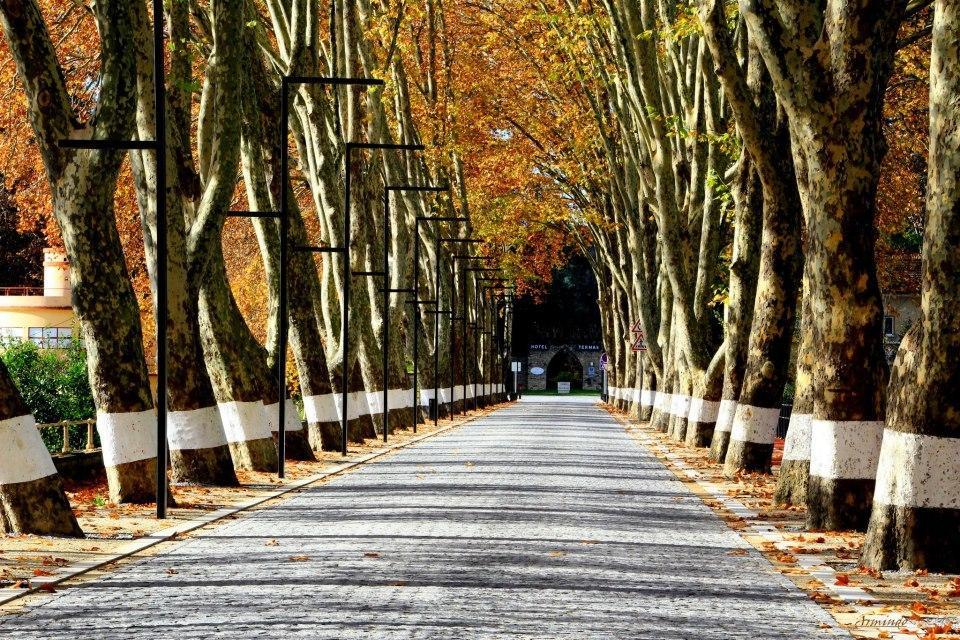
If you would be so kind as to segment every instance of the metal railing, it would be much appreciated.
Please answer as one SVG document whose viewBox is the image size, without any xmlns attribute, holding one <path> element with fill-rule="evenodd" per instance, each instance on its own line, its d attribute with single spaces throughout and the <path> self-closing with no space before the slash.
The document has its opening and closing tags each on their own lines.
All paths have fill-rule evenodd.
<svg viewBox="0 0 960 640">
<path fill-rule="evenodd" d="M 786 436 L 792 411 L 792 404 L 782 404 L 778 421 L 776 437 L 779 438 L 785 438 Z"/>
<path fill-rule="evenodd" d="M 53 423 L 37 424 L 38 429 L 42 430 L 47 429 L 62 429 L 62 444 L 60 448 L 60 453 L 69 453 L 80 450 L 87 451 L 93 451 L 97 448 L 95 440 L 96 434 L 95 430 L 96 420 L 92 418 L 91 419 L 70 421 L 62 421 Z M 85 443 L 82 449 L 78 449 L 73 447 L 70 442 L 71 428 L 78 426 L 86 426 L 86 434 Z"/>
<path fill-rule="evenodd" d="M 0 296 L 50 296 L 54 297 L 61 296 L 66 296 L 72 291 L 68 288 L 46 288 L 42 286 L 37 287 L 23 286 L 15 287 L 0 287 Z"/>
</svg>

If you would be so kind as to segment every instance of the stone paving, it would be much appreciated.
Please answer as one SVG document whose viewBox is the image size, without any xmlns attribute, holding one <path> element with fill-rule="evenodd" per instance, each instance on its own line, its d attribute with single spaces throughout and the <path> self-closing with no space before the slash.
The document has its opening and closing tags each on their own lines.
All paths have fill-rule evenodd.
<svg viewBox="0 0 960 640">
<path fill-rule="evenodd" d="M 0 619 L 0 638 L 34 639 L 343 638 L 731 639 L 736 638 L 802 640 L 842 636 L 831 617 L 779 574 L 602 410 L 590 403 L 529 398 L 457 430 L 426 441 L 271 507 L 215 527 L 101 578 L 61 590 L 21 614 Z M 728 555 L 732 549 L 745 549 L 746 555 Z"/>
</svg>

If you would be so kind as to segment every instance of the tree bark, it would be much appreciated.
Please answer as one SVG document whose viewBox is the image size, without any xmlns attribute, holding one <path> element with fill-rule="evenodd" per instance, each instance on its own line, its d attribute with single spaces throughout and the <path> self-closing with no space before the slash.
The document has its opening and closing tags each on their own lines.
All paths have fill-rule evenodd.
<svg viewBox="0 0 960 640">
<path fill-rule="evenodd" d="M 277 467 L 277 451 L 269 426 L 269 420 L 263 400 L 268 386 L 273 383 L 268 374 L 265 349 L 258 344 L 245 323 L 230 290 L 220 244 L 218 241 L 211 246 L 212 254 L 205 280 L 200 290 L 200 318 L 201 336 L 205 358 L 235 467 L 240 470 L 275 471 Z"/>
<path fill-rule="evenodd" d="M 922 319 L 908 331 L 897 354 L 889 389 L 887 424 L 883 438 L 872 511 L 861 562 L 874 569 L 923 570 L 952 573 L 960 570 L 960 542 L 955 534 L 960 520 L 960 493 L 956 480 L 960 439 L 960 373 L 956 359 L 960 346 L 960 175 L 960 1 L 939 0 L 935 3 L 930 74 L 930 141 L 928 167 L 927 218 L 924 236 L 921 305 Z"/>
<path fill-rule="evenodd" d="M 787 122 L 782 117 L 776 128 L 771 131 L 772 147 L 780 151 L 768 159 L 775 167 L 776 183 L 765 187 L 764 192 L 762 244 L 758 280 L 747 362 L 724 465 L 726 475 L 732 476 L 741 471 L 769 473 L 784 387 L 787 380 L 802 259 L 800 233 L 802 211 L 796 181 L 789 178 L 794 175 Z"/>
<path fill-rule="evenodd" d="M 3 453 L 0 468 L 0 528 L 4 533 L 83 537 L 83 533 L 73 513 L 50 455 L 43 442 L 34 419 L 9 375 L 4 363 L 0 360 L 0 449 Z"/>
<path fill-rule="evenodd" d="M 187 233 L 185 207 L 191 196 L 180 182 L 181 173 L 192 172 L 189 132 L 189 99 L 179 95 L 190 79 L 190 63 L 185 40 L 189 38 L 189 16 L 185 3 L 175 3 L 171 8 L 169 23 L 171 40 L 179 44 L 171 49 L 171 74 L 174 80 L 168 107 L 173 107 L 167 123 L 166 210 L 168 233 L 167 250 L 168 299 L 167 370 L 168 437 L 173 481 L 178 483 L 234 486 L 238 484 L 222 424 L 203 357 L 199 334 L 197 289 L 191 284 L 187 252 Z M 133 3 L 137 8 L 136 18 L 138 93 L 137 135 L 142 140 L 156 140 L 156 123 L 152 32 L 144 3 Z M 156 154 L 151 151 L 131 151 L 130 155 L 140 209 L 147 265 L 155 302 L 157 269 L 156 252 L 156 207 L 157 167 Z M 208 69 L 208 73 L 220 74 L 228 78 L 233 75 L 228 56 L 221 52 L 218 64 L 228 66 L 227 71 Z M 178 111 L 181 107 L 187 113 L 182 117 Z M 215 12 L 221 21 L 224 12 Z"/>
<path fill-rule="evenodd" d="M 797 357 L 794 399 L 774 498 L 777 504 L 798 505 L 805 505 L 810 465 L 810 426 L 813 410 L 813 371 L 816 360 L 816 352 L 813 339 L 811 308 L 809 294 L 810 290 L 805 267 L 802 290 L 802 311 L 800 324 L 798 329 L 800 340 Z"/>
<path fill-rule="evenodd" d="M 724 325 L 726 352 L 723 387 L 716 408 L 717 417 L 711 439 L 709 458 L 716 462 L 724 462 L 730 438 L 734 415 L 741 388 L 748 355 L 749 338 L 753 317 L 755 295 L 758 275 L 763 201 L 759 179 L 754 166 L 748 155 L 744 151 L 738 171 L 737 185 L 734 190 L 735 206 L 734 236 Z"/>
<path fill-rule="evenodd" d="M 820 357 L 814 372 L 814 415 L 811 427 L 811 468 L 807 498 L 809 527 L 827 529 L 863 529 L 868 520 L 884 419 L 884 387 L 887 372 L 882 345 L 882 305 L 874 261 L 874 212 L 879 171 L 885 148 L 881 129 L 883 96 L 892 66 L 898 28 L 906 0 L 838 1 L 829 5 L 787 6 L 787 0 L 739 0 L 751 37 L 762 53 L 776 93 L 790 118 L 794 149 L 802 156 L 803 175 L 797 178 L 806 207 L 814 339 Z M 783 23 L 783 15 L 793 16 L 790 24 Z"/>
<path fill-rule="evenodd" d="M 155 420 L 142 342 L 139 309 L 126 269 L 122 248 L 114 218 L 113 196 L 123 154 L 118 151 L 61 149 L 59 141 L 72 138 L 128 140 L 133 132 L 136 108 L 135 19 L 133 4 L 111 0 L 95 3 L 93 10 L 101 38 L 100 96 L 94 120 L 84 125 L 76 120 L 52 42 L 35 0 L 4 1 L 0 5 L 2 25 L 29 102 L 29 114 L 52 191 L 53 208 L 71 265 L 72 302 L 86 341 L 89 376 L 98 413 L 97 425 L 102 441 L 111 502 L 152 502 L 156 495 L 156 443 Z"/>
</svg>

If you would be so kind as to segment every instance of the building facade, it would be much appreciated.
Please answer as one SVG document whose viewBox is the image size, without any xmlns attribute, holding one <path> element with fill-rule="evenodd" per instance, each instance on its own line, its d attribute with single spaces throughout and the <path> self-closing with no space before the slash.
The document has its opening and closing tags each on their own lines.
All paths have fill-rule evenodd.
<svg viewBox="0 0 960 640">
<path fill-rule="evenodd" d="M 69 276 L 69 263 L 61 251 L 53 249 L 44 249 L 43 287 L 0 287 L 0 340 L 30 340 L 42 348 L 67 348 L 74 337 L 79 337 L 79 329 L 71 304 L 71 290 Z"/>
<path fill-rule="evenodd" d="M 558 381 L 570 382 L 572 389 L 599 390 L 603 382 L 600 368 L 600 357 L 602 353 L 602 346 L 598 344 L 579 344 L 574 343 L 561 345 L 541 344 L 529 344 L 528 354 L 519 383 L 523 389 L 536 390 L 555 389 Z"/>
</svg>

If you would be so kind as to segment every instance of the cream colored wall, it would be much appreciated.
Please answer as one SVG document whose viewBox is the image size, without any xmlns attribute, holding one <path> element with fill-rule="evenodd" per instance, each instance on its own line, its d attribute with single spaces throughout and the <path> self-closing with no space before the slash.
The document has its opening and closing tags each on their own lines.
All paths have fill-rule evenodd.
<svg viewBox="0 0 960 640">
<path fill-rule="evenodd" d="M 0 307 L 0 328 L 22 328 L 23 332 L 21 338 L 27 339 L 27 329 L 31 327 L 72 327 L 74 331 L 74 336 L 78 336 L 79 328 L 72 310 L 68 308 L 27 308 L 13 309 Z"/>
</svg>

